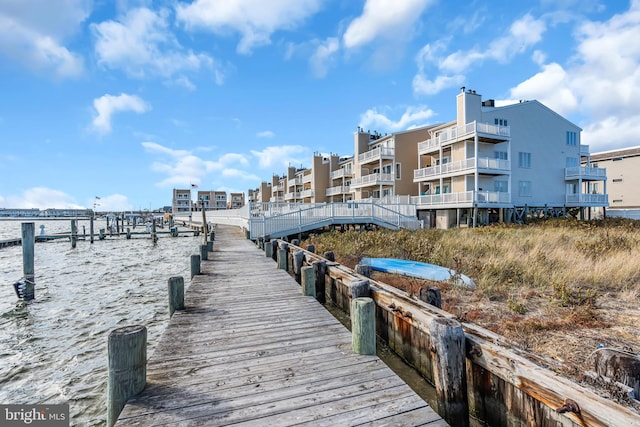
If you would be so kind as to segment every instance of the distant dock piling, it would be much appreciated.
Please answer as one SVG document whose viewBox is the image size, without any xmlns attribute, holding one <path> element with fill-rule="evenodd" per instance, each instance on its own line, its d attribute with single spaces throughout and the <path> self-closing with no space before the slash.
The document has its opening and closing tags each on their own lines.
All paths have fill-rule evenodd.
<svg viewBox="0 0 640 427">
<path fill-rule="evenodd" d="M 77 219 L 72 219 L 71 222 L 71 236 L 70 234 L 71 246 L 72 248 L 76 248 L 78 236 L 78 224 Z"/>
<path fill-rule="evenodd" d="M 23 299 L 27 301 L 35 299 L 35 283 L 34 262 L 35 258 L 34 254 L 35 240 L 35 223 L 30 222 L 28 223 L 22 223 L 22 241 L 23 263 L 23 275 L 24 279 L 23 290 Z"/>
</svg>

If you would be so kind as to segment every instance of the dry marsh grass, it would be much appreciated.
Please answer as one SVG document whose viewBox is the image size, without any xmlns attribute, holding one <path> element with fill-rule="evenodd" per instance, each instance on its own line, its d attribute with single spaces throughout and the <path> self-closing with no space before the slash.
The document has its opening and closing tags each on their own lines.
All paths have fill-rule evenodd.
<svg viewBox="0 0 640 427">
<path fill-rule="evenodd" d="M 640 221 L 613 219 L 598 221 L 559 220 L 555 219 L 524 225 L 500 225 L 478 228 L 444 230 L 428 229 L 413 232 L 388 230 L 332 232 L 310 237 L 306 242 L 314 244 L 318 253 L 333 250 L 338 261 L 353 268 L 362 257 L 388 257 L 414 260 L 449 267 L 472 278 L 478 286 L 473 291 L 446 283 L 438 283 L 443 299 L 443 308 L 454 314 L 462 321 L 474 322 L 509 338 L 523 348 L 552 358 L 562 365 L 563 374 L 578 379 L 584 371 L 593 369 L 589 356 L 598 345 L 623 348 L 638 353 L 640 348 L 637 308 L 640 301 Z M 414 294 L 428 281 L 377 273 L 375 278 Z"/>
</svg>

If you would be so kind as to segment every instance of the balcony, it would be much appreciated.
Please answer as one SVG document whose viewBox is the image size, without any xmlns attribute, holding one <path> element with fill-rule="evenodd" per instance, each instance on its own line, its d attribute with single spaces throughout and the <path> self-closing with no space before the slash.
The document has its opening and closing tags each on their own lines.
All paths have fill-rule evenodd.
<svg viewBox="0 0 640 427">
<path fill-rule="evenodd" d="M 305 175 L 302 178 L 302 184 L 306 183 L 310 183 L 312 180 L 312 174 L 310 173 Z"/>
<path fill-rule="evenodd" d="M 382 185 L 392 185 L 394 182 L 394 178 L 393 174 L 382 173 L 377 173 L 373 174 L 369 174 L 359 178 L 355 178 L 351 180 L 351 188 L 360 188 L 369 186 Z"/>
<path fill-rule="evenodd" d="M 308 190 L 304 190 L 299 193 L 300 198 L 310 198 L 314 196 L 314 190 L 312 189 L 306 189 Z"/>
<path fill-rule="evenodd" d="M 331 171 L 330 177 L 332 180 L 335 179 L 339 179 L 345 177 L 351 177 L 352 173 L 351 169 L 341 168 L 332 172 Z"/>
<path fill-rule="evenodd" d="M 507 192 L 471 191 L 460 192 L 439 194 L 417 196 L 411 197 L 411 203 L 423 208 L 434 207 L 471 207 L 475 203 L 481 206 L 489 206 L 495 204 L 511 204 L 511 193 Z M 474 192 L 476 196 L 474 201 Z"/>
<path fill-rule="evenodd" d="M 364 164 L 382 160 L 383 159 L 389 159 L 393 160 L 395 156 L 395 149 L 388 147 L 379 147 L 361 154 L 358 157 L 358 164 Z"/>
<path fill-rule="evenodd" d="M 280 196 L 273 196 L 270 198 L 270 202 L 275 203 L 279 203 L 284 202 L 284 197 Z"/>
<path fill-rule="evenodd" d="M 589 149 L 589 145 L 581 144 L 580 147 L 580 156 L 583 157 L 588 157 L 590 154 Z"/>
<path fill-rule="evenodd" d="M 325 195 L 328 196 L 338 195 L 343 194 L 350 194 L 350 186 L 346 185 L 342 186 L 338 186 L 327 188 L 326 191 Z"/>
<path fill-rule="evenodd" d="M 420 182 L 430 180 L 445 175 L 451 175 L 463 172 L 469 173 L 475 171 L 475 158 L 472 158 L 463 160 L 430 167 L 423 168 L 414 170 L 414 177 L 413 182 Z M 482 157 L 478 159 L 478 171 L 481 173 L 493 173 L 500 174 L 510 172 L 510 162 L 506 160 Z"/>
<path fill-rule="evenodd" d="M 572 206 L 582 206 L 586 205 L 599 206 L 608 206 L 608 194 L 588 194 L 580 193 L 578 194 L 566 194 L 566 201 L 567 205 Z"/>
<path fill-rule="evenodd" d="M 300 192 L 289 192 L 284 195 L 284 200 L 288 201 L 289 200 L 295 200 L 300 198 Z"/>
<path fill-rule="evenodd" d="M 606 168 L 582 167 L 571 167 L 569 168 L 565 168 L 565 180 L 576 180 L 580 179 L 585 180 L 595 180 L 602 181 L 606 180 Z"/>
<path fill-rule="evenodd" d="M 288 180 L 288 187 L 292 187 L 303 184 L 303 176 L 297 176 L 293 178 Z"/>
<path fill-rule="evenodd" d="M 502 141 L 507 140 L 510 136 L 510 126 L 493 125 L 485 123 L 478 123 L 474 121 L 461 126 L 454 126 L 441 131 L 437 137 L 429 139 L 418 144 L 418 154 L 425 154 L 439 149 L 441 146 L 469 138 L 475 134 L 478 134 L 479 139 L 486 140 L 495 140 Z"/>
</svg>

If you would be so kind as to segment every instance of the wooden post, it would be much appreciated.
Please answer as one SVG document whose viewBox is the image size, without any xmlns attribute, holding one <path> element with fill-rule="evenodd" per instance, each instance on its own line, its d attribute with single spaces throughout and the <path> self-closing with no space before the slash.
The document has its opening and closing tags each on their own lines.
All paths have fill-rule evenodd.
<svg viewBox="0 0 640 427">
<path fill-rule="evenodd" d="M 278 245 L 277 256 L 277 264 L 278 268 L 287 271 L 288 265 L 288 243 L 284 242 L 280 242 Z"/>
<path fill-rule="evenodd" d="M 190 262 L 191 268 L 191 278 L 192 278 L 196 275 L 200 275 L 200 255 L 191 255 L 190 259 L 191 263 Z"/>
<path fill-rule="evenodd" d="M 315 273 L 313 266 L 305 266 L 301 268 L 301 276 L 302 294 L 306 296 L 312 296 L 316 298 Z"/>
<path fill-rule="evenodd" d="M 269 242 L 265 242 L 264 248 L 265 252 L 265 257 L 272 258 L 273 248 L 272 243 L 270 240 Z"/>
<path fill-rule="evenodd" d="M 633 389 L 635 396 L 640 396 L 640 357 L 632 353 L 614 349 L 600 348 L 595 353 L 595 371 L 600 375 L 621 383 Z"/>
<path fill-rule="evenodd" d="M 71 223 L 71 234 L 70 238 L 71 242 L 71 246 L 72 248 L 76 248 L 78 235 L 77 224 L 77 220 L 72 218 Z"/>
<path fill-rule="evenodd" d="M 309 246 L 308 244 L 306 250 L 312 253 L 315 253 L 315 246 L 313 244 L 309 244 Z"/>
<path fill-rule="evenodd" d="M 300 244 L 300 240 L 298 239 L 292 239 L 291 244 L 295 246 L 299 246 Z"/>
<path fill-rule="evenodd" d="M 433 371 L 433 378 L 438 399 L 438 412 L 450 425 L 459 426 L 469 426 L 469 411 L 467 397 L 466 370 L 465 335 L 460 323 L 454 319 L 442 318 L 435 318 L 430 322 L 429 329 L 431 344 Z"/>
<path fill-rule="evenodd" d="M 202 244 L 204 245 L 200 245 L 200 252 L 201 260 L 208 260 L 208 248 L 207 244 Z"/>
<path fill-rule="evenodd" d="M 92 215 L 90 219 L 90 243 L 94 243 L 94 215 Z"/>
<path fill-rule="evenodd" d="M 215 240 L 215 229 L 212 228 L 210 234 L 210 240 L 213 241 Z"/>
<path fill-rule="evenodd" d="M 108 335 L 108 373 L 107 396 L 107 426 L 113 426 L 128 399 L 138 394 L 144 389 L 146 382 L 146 351 L 147 331 L 146 327 L 138 325 L 115 329 Z"/>
<path fill-rule="evenodd" d="M 184 280 L 182 276 L 176 276 L 169 278 L 168 283 L 169 310 L 169 315 L 171 319 L 176 309 L 177 310 L 184 310 Z"/>
<path fill-rule="evenodd" d="M 370 284 L 369 280 L 364 280 L 352 280 L 349 284 L 349 291 L 351 299 L 354 299 L 364 297 L 370 297 Z"/>
<path fill-rule="evenodd" d="M 362 355 L 376 355 L 376 340 L 375 317 L 375 304 L 372 298 L 365 297 L 355 298 L 351 301 L 352 344 L 354 353 Z"/>
<path fill-rule="evenodd" d="M 316 261 L 311 264 L 314 270 L 315 277 L 316 297 L 318 301 L 322 304 L 326 304 L 325 283 L 325 278 L 327 270 L 327 266 L 326 261 Z"/>
<path fill-rule="evenodd" d="M 104 240 L 106 236 L 105 235 L 105 230 L 106 229 L 103 228 L 99 229 L 99 240 Z"/>
<path fill-rule="evenodd" d="M 356 273 L 360 274 L 366 277 L 371 277 L 371 273 L 372 269 L 371 270 L 371 265 L 357 264 L 355 268 Z"/>
<path fill-rule="evenodd" d="M 35 299 L 35 285 L 34 262 L 35 256 L 34 252 L 35 240 L 35 222 L 21 223 L 23 263 L 23 275 L 25 282 L 24 281 L 23 299 L 27 301 Z"/>
<path fill-rule="evenodd" d="M 277 262 L 278 246 L 278 240 L 275 239 L 270 242 L 272 247 L 271 256 L 273 260 Z"/>
<path fill-rule="evenodd" d="M 207 250 L 208 252 L 212 252 L 213 250 L 213 242 L 214 241 L 210 240 L 206 242 Z"/>
<path fill-rule="evenodd" d="M 207 239 L 208 229 L 206 217 L 205 203 L 203 199 L 201 204 L 202 212 L 202 231 L 204 235 L 204 241 L 205 245 L 207 243 Z"/>
<path fill-rule="evenodd" d="M 436 287 L 428 286 L 424 286 L 419 289 L 419 299 L 438 308 L 441 308 L 442 299 L 440 290 Z"/>
<path fill-rule="evenodd" d="M 156 219 L 154 218 L 153 217 L 152 221 L 151 238 L 154 243 L 157 242 L 158 237 L 157 239 L 156 226 Z"/>
<path fill-rule="evenodd" d="M 292 256 L 293 258 L 293 262 L 294 276 L 297 283 L 301 284 L 302 266 L 305 258 L 304 253 L 302 250 L 297 250 L 299 251 L 294 252 Z"/>
<path fill-rule="evenodd" d="M 328 251 L 324 253 L 324 258 L 331 262 L 335 262 L 335 255 L 333 251 Z"/>
<path fill-rule="evenodd" d="M 126 235 L 126 239 L 131 239 L 131 230 L 128 226 L 127 228 Z"/>
</svg>

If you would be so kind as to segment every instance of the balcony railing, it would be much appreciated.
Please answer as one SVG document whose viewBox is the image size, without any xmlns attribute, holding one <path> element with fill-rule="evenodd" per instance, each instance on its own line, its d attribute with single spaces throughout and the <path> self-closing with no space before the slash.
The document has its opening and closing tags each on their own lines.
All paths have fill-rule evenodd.
<svg viewBox="0 0 640 427">
<path fill-rule="evenodd" d="M 350 186 L 346 185 L 344 186 L 338 186 L 327 188 L 326 191 L 325 195 L 327 196 L 331 196 L 341 194 L 349 194 L 350 192 Z"/>
<path fill-rule="evenodd" d="M 395 155 L 395 149 L 390 147 L 379 147 L 361 154 L 358 157 L 358 162 L 361 164 L 379 160 L 382 158 L 386 158 L 393 159 Z"/>
<path fill-rule="evenodd" d="M 580 147 L 580 156 L 587 156 L 590 154 L 589 151 L 589 145 L 581 144 Z"/>
<path fill-rule="evenodd" d="M 578 194 L 566 194 L 566 204 L 591 204 L 608 205 L 608 194 L 587 194 L 582 193 Z"/>
<path fill-rule="evenodd" d="M 302 183 L 308 183 L 312 181 L 312 174 L 310 173 L 308 174 L 303 176 L 302 179 Z"/>
<path fill-rule="evenodd" d="M 270 202 L 272 202 L 279 203 L 284 202 L 284 197 L 280 196 L 274 196 L 270 198 Z"/>
<path fill-rule="evenodd" d="M 481 133 L 487 135 L 492 135 L 506 138 L 510 137 L 510 130 L 509 126 L 492 125 L 487 123 L 478 123 L 476 121 L 460 126 L 454 126 L 441 131 L 437 137 L 429 139 L 418 144 L 418 153 L 422 154 L 450 142 L 454 142 L 470 136 L 476 133 Z"/>
<path fill-rule="evenodd" d="M 301 176 L 297 176 L 292 179 L 289 179 L 288 182 L 288 187 L 290 187 L 303 184 L 303 177 Z"/>
<path fill-rule="evenodd" d="M 469 205 L 475 202 L 479 204 L 506 203 L 511 203 L 511 193 L 507 192 L 498 192 L 480 191 L 476 192 L 472 191 L 468 191 L 464 192 L 459 192 L 439 194 L 417 196 L 411 197 L 411 202 L 419 206 L 424 206 L 447 205 L 453 206 L 458 205 Z M 475 201 L 474 198 L 474 192 L 475 194 Z"/>
<path fill-rule="evenodd" d="M 387 184 L 388 185 L 393 184 L 394 180 L 393 174 L 382 173 L 374 173 L 359 178 L 355 178 L 351 180 L 351 188 L 362 187 Z"/>
<path fill-rule="evenodd" d="M 463 160 L 425 168 L 414 170 L 414 182 L 418 182 L 434 178 L 441 175 L 467 171 L 473 171 L 475 167 L 475 158 L 471 158 Z M 500 172 L 506 172 L 510 171 L 510 162 L 506 160 L 483 157 L 478 159 L 478 169 Z"/>
<path fill-rule="evenodd" d="M 330 177 L 332 179 L 337 179 L 345 177 L 351 177 L 352 175 L 351 169 L 341 168 L 331 172 Z"/>
<path fill-rule="evenodd" d="M 304 198 L 313 197 L 314 195 L 314 190 L 312 189 L 307 189 L 309 190 L 304 190 L 299 193 L 300 198 Z"/>
<path fill-rule="evenodd" d="M 568 180 L 578 179 L 589 180 L 606 180 L 606 168 L 583 167 L 579 166 L 575 167 L 565 168 L 565 179 Z"/>
<path fill-rule="evenodd" d="M 284 195 L 284 200 L 292 200 L 299 199 L 300 197 L 300 192 L 289 192 Z"/>
</svg>

